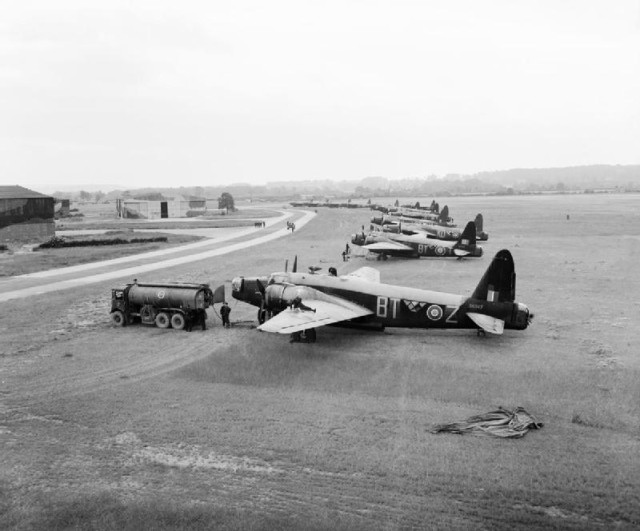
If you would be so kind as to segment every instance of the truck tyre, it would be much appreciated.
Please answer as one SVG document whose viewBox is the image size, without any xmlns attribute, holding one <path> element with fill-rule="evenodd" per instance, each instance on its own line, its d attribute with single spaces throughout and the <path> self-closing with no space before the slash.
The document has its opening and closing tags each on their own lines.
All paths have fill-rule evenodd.
<svg viewBox="0 0 640 531">
<path fill-rule="evenodd" d="M 156 315 L 155 321 L 156 327 L 164 329 L 169 328 L 171 322 L 168 314 L 164 312 L 161 312 Z"/>
<path fill-rule="evenodd" d="M 186 322 L 185 316 L 179 313 L 176 313 L 171 316 L 171 321 L 170 319 L 171 325 L 172 327 L 177 330 L 182 330 L 185 328 Z"/>
<path fill-rule="evenodd" d="M 111 313 L 111 317 L 112 321 L 116 326 L 121 327 L 125 326 L 126 320 L 124 314 L 121 310 L 115 310 L 115 311 Z"/>
</svg>

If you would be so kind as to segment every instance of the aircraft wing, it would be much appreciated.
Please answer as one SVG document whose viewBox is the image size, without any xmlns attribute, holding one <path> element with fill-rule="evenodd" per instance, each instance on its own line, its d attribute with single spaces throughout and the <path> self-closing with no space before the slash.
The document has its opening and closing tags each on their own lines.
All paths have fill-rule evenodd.
<svg viewBox="0 0 640 531">
<path fill-rule="evenodd" d="M 466 315 L 477 325 L 482 329 L 490 333 L 499 335 L 503 334 L 504 328 L 504 321 L 487 315 L 473 312 L 468 312 Z"/>
<path fill-rule="evenodd" d="M 394 253 L 402 252 L 413 253 L 414 249 L 412 247 L 396 242 L 390 242 L 380 242 L 364 245 L 363 248 L 373 252 L 383 253 L 384 252 L 396 252 Z"/>
<path fill-rule="evenodd" d="M 373 315 L 373 311 L 335 296 L 323 295 L 323 300 L 315 299 L 307 299 L 302 301 L 303 304 L 315 310 L 315 312 L 301 309 L 288 309 L 281 312 L 258 327 L 259 330 L 276 333 L 287 334 L 351 319 L 368 315 Z"/>
<path fill-rule="evenodd" d="M 343 277 L 354 277 L 372 282 L 379 283 L 380 281 L 380 272 L 376 269 L 369 267 L 365 266 L 358 269 Z"/>
</svg>

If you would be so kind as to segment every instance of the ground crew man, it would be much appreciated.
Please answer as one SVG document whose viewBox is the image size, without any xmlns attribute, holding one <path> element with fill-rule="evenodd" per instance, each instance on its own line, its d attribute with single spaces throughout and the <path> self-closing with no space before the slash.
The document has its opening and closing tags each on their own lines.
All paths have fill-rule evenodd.
<svg viewBox="0 0 640 531">
<path fill-rule="evenodd" d="M 229 316 L 231 312 L 231 308 L 229 307 L 227 302 L 225 301 L 222 306 L 220 310 L 220 313 L 222 320 L 223 327 L 228 328 L 230 328 L 230 325 Z"/>
</svg>

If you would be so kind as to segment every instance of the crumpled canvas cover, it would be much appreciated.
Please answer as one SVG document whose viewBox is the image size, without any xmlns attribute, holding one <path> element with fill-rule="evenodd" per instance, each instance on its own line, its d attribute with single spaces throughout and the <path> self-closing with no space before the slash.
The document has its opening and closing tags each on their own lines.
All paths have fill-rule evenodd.
<svg viewBox="0 0 640 531">
<path fill-rule="evenodd" d="M 473 416 L 461 422 L 435 425 L 429 432 L 434 433 L 445 432 L 463 434 L 469 433 L 473 435 L 486 435 L 504 438 L 518 438 L 522 437 L 531 429 L 538 429 L 542 428 L 543 424 L 537 420 L 522 407 L 516 407 L 513 412 L 501 407 L 499 409 L 481 415 Z"/>
</svg>

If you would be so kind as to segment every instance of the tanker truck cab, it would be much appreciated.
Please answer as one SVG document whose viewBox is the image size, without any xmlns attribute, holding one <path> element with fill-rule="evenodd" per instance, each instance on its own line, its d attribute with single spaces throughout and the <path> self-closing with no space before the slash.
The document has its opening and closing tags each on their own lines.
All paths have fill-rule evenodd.
<svg viewBox="0 0 640 531">
<path fill-rule="evenodd" d="M 185 329 L 190 331 L 194 324 L 200 325 L 202 329 L 206 329 L 206 310 L 214 301 L 214 296 L 208 284 L 177 283 L 165 284 L 142 284 L 135 282 L 122 288 L 112 289 L 111 317 L 114 324 L 122 326 L 138 322 L 148 325 L 154 325 L 160 328 L 174 328 L 180 330 Z"/>
</svg>

